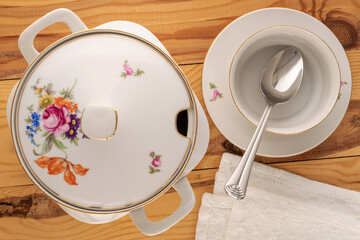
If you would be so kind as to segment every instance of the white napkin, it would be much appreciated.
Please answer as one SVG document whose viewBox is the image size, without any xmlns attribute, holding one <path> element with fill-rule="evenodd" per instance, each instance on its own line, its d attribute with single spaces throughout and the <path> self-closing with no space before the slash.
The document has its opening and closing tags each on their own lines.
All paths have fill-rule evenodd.
<svg viewBox="0 0 360 240">
<path fill-rule="evenodd" d="M 224 186 L 237 165 L 241 158 L 224 152 L 220 166 L 215 178 L 214 194 L 207 193 L 203 195 L 196 231 L 196 240 L 228 239 L 244 240 L 248 239 L 255 240 L 273 239 L 280 240 L 297 239 L 330 240 L 334 239 L 343 240 L 360 239 L 360 193 L 314 181 L 292 174 L 288 172 L 255 162 L 252 169 L 246 196 L 244 200 L 236 200 L 226 195 Z"/>
</svg>

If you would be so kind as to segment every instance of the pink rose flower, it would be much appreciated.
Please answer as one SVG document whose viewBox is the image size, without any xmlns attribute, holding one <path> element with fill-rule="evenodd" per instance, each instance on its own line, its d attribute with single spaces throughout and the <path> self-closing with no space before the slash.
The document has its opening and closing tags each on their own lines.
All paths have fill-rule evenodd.
<svg viewBox="0 0 360 240">
<path fill-rule="evenodd" d="M 161 165 L 161 160 L 158 158 L 154 158 L 151 163 L 152 165 L 152 166 L 156 167 L 160 167 Z"/>
<path fill-rule="evenodd" d="M 45 109 L 45 110 L 42 116 L 42 120 L 44 129 L 50 132 L 54 133 L 54 136 L 57 137 L 66 132 L 69 131 L 70 126 L 69 125 L 71 118 L 69 115 L 69 111 L 66 106 L 62 106 L 61 108 L 54 104 L 46 109 Z"/>
<path fill-rule="evenodd" d="M 213 95 L 215 97 L 217 97 L 219 95 L 219 91 L 218 90 L 214 90 Z"/>
<path fill-rule="evenodd" d="M 126 69 L 127 68 L 129 68 L 129 64 L 125 63 L 124 63 L 123 67 Z"/>
<path fill-rule="evenodd" d="M 126 69 L 126 75 L 128 76 L 133 74 L 133 70 L 129 67 L 127 68 Z"/>
<path fill-rule="evenodd" d="M 214 102 L 216 100 L 216 96 L 213 96 L 212 99 Z"/>
<path fill-rule="evenodd" d="M 341 87 L 344 86 L 345 83 L 342 81 L 341 82 Z"/>
</svg>

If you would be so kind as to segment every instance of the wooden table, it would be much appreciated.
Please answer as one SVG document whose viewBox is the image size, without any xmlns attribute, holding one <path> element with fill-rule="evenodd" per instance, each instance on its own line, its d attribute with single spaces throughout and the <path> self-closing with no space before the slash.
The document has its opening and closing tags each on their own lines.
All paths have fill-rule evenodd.
<svg viewBox="0 0 360 240">
<path fill-rule="evenodd" d="M 356 0 L 221 0 L 195 1 L 125 0 L 121 1 L 109 0 L 100 1 L 50 0 L 37 1 L 19 0 L 1 0 L 0 5 L 0 222 L 0 239 L 146 239 L 151 238 L 141 234 L 134 225 L 128 215 L 114 222 L 101 225 L 91 225 L 82 223 L 65 214 L 59 207 L 36 188 L 20 166 L 13 147 L 6 119 L 6 102 L 11 89 L 21 76 L 27 66 L 17 47 L 17 41 L 20 33 L 35 20 L 54 9 L 63 7 L 68 8 L 75 12 L 89 28 L 114 20 L 126 20 L 138 23 L 146 27 L 156 35 L 169 51 L 186 74 L 196 94 L 204 107 L 201 86 L 201 76 L 205 55 L 213 40 L 222 29 L 239 16 L 254 10 L 267 7 L 287 7 L 302 11 L 317 18 L 329 27 L 337 36 L 346 50 L 352 70 L 353 89 L 350 104 L 344 119 L 340 125 L 330 138 L 314 149 L 298 156 L 276 159 L 259 157 L 255 160 L 308 178 L 348 189 L 360 191 L 360 46 L 358 39 L 360 35 L 360 1 Z M 189 215 L 171 229 L 153 238 L 158 239 L 194 239 L 198 213 L 203 192 L 212 192 L 216 172 L 223 152 L 227 151 L 238 154 L 242 152 L 225 139 L 216 128 L 208 115 L 211 133 L 210 145 L 204 158 L 194 171 L 189 174 L 189 179 L 194 189 L 197 200 L 195 207 Z M 175 210 L 181 201 L 175 191 L 170 191 L 148 206 L 147 210 L 151 220 L 160 220 Z M 40 51 L 56 40 L 70 33 L 64 24 L 56 24 L 41 32 L 36 39 L 36 46 Z"/>
</svg>

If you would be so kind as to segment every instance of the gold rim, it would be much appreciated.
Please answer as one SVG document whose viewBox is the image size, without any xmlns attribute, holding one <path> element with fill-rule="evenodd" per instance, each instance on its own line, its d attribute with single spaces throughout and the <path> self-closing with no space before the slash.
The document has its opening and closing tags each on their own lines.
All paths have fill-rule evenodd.
<svg viewBox="0 0 360 240">
<path fill-rule="evenodd" d="M 61 205 L 80 212 L 96 214 L 110 214 L 130 211 L 144 206 L 155 200 L 168 190 L 180 177 L 185 170 L 190 158 L 191 158 L 197 138 L 198 122 L 198 114 L 194 96 L 189 83 L 184 73 L 172 58 L 166 53 L 158 47 L 145 39 L 139 36 L 119 30 L 111 29 L 96 29 L 94 30 L 86 30 L 74 33 L 56 41 L 39 54 L 29 65 L 24 72 L 14 93 L 14 97 L 11 104 L 10 123 L 11 135 L 13 143 L 15 147 L 17 156 L 24 170 L 36 186 L 43 192 Z M 19 124 L 17 118 L 19 109 L 18 107 L 24 87 L 34 71 L 41 62 L 50 54 L 60 46 L 77 39 L 89 35 L 95 35 L 97 34 L 113 34 L 131 39 L 146 45 L 148 46 L 161 55 L 174 69 L 182 80 L 185 87 L 188 93 L 190 108 L 195 110 L 194 118 L 195 118 L 194 124 L 195 126 L 191 134 L 192 138 L 189 138 L 189 143 L 183 158 L 179 165 L 167 182 L 163 185 L 154 193 L 150 196 L 140 201 L 124 206 L 113 208 L 103 208 L 81 205 L 70 200 L 64 198 L 50 189 L 47 185 L 42 182 L 32 170 L 23 151 L 21 143 L 16 140 L 20 139 L 18 129 L 15 128 L 13 123 Z M 17 109 L 16 116 L 14 113 L 14 105 Z"/>
<path fill-rule="evenodd" d="M 342 79 L 339 64 L 337 59 L 334 53 L 328 44 L 320 37 L 314 33 L 304 28 L 292 25 L 273 25 L 259 30 L 252 34 L 243 41 L 236 51 L 231 61 L 230 65 L 228 81 L 229 81 L 229 87 L 231 98 L 234 104 L 238 110 L 246 120 L 256 127 L 258 126 L 252 121 L 247 118 L 237 105 L 233 95 L 233 91 L 231 85 L 231 75 L 230 77 L 233 64 L 233 62 L 237 54 L 243 45 L 252 37 L 258 33 L 267 29 L 273 28 L 276 27 L 292 27 L 303 30 L 313 35 L 323 42 L 328 48 L 331 52 L 336 62 L 338 71 L 339 73 L 339 81 L 338 96 L 340 93 L 341 88 L 340 84 Z M 325 117 L 315 125 L 310 128 L 306 129 L 302 131 L 291 133 L 280 133 L 268 130 L 265 129 L 265 131 L 273 134 L 282 135 L 294 135 L 302 133 L 307 131 L 319 125 L 323 120 L 327 118 L 334 108 L 337 102 L 337 97 L 336 99 L 332 106 L 331 110 L 327 113 Z"/>
<path fill-rule="evenodd" d="M 117 129 L 118 123 L 118 114 L 117 110 L 113 107 L 109 105 L 105 104 L 88 104 L 83 108 L 81 117 L 80 118 L 80 124 L 82 121 L 83 113 L 88 106 L 101 106 L 101 105 L 112 108 L 114 110 L 115 114 L 115 118 L 116 118 L 114 131 L 111 136 L 104 138 L 100 138 L 92 137 L 88 135 L 84 132 L 82 128 L 82 124 L 81 123 L 80 128 L 81 132 L 85 134 L 88 138 L 98 140 L 107 140 L 112 138 L 115 134 Z"/>
</svg>

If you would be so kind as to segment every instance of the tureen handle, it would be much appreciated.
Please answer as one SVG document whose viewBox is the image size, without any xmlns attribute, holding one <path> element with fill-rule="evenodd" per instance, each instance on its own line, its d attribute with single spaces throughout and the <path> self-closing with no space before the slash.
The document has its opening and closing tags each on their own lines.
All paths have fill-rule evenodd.
<svg viewBox="0 0 360 240">
<path fill-rule="evenodd" d="M 150 236 L 155 235 L 167 230 L 178 222 L 186 216 L 193 208 L 195 204 L 195 196 L 190 184 L 187 178 L 183 176 L 183 178 L 177 181 L 173 186 L 178 193 L 181 197 L 181 203 L 178 209 L 171 215 L 165 219 L 158 222 L 152 222 L 147 218 L 144 207 L 139 208 L 134 210 L 129 213 L 134 223 L 141 232 L 145 234 Z"/>
<path fill-rule="evenodd" d="M 19 38 L 18 42 L 18 46 L 21 52 L 25 59 L 29 64 L 40 54 L 35 48 L 33 44 L 34 39 L 38 33 L 47 27 L 53 24 L 60 22 L 67 24 L 67 25 L 73 33 L 87 29 L 86 25 L 84 24 L 76 14 L 69 10 L 64 8 L 62 8 L 53 11 L 45 15 L 39 19 L 23 31 Z"/>
</svg>

